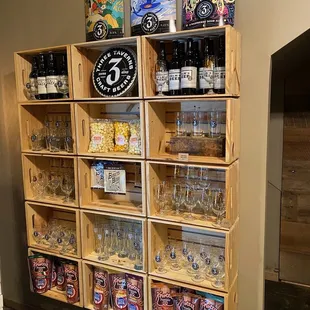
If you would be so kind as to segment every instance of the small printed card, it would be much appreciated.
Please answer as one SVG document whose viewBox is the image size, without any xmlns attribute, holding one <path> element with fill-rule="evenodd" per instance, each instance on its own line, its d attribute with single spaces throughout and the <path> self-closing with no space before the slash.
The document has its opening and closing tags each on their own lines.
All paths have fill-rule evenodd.
<svg viewBox="0 0 310 310">
<path fill-rule="evenodd" d="M 106 165 L 104 171 L 105 191 L 106 193 L 121 194 L 126 194 L 126 172 L 122 166 L 120 165 Z"/>
</svg>

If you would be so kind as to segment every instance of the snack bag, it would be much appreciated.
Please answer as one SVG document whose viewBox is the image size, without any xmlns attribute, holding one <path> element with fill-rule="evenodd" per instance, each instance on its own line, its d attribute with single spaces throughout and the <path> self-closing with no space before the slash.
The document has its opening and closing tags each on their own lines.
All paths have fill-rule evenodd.
<svg viewBox="0 0 310 310">
<path fill-rule="evenodd" d="M 114 122 L 115 140 L 115 144 L 114 151 L 117 152 L 128 152 L 129 140 L 129 123 L 124 121 L 116 121 Z"/>
<path fill-rule="evenodd" d="M 99 119 L 95 120 L 92 120 L 90 126 L 90 141 L 89 148 L 88 152 L 93 153 L 103 153 L 112 152 L 114 149 L 114 128 L 113 123 L 111 120 L 107 119 Z"/>
<path fill-rule="evenodd" d="M 129 122 L 130 130 L 129 149 L 129 154 L 137 155 L 141 155 L 141 147 L 142 149 L 141 142 L 141 135 L 140 120 L 133 120 Z"/>
<path fill-rule="evenodd" d="M 109 279 L 108 272 L 103 269 L 99 268 L 95 268 L 94 271 L 94 294 L 93 298 L 94 302 L 94 310 L 107 310 L 109 307 Z"/>
<path fill-rule="evenodd" d="M 28 259 L 31 276 L 33 285 L 33 289 L 35 293 L 42 294 L 47 292 L 51 287 L 51 273 L 52 265 L 50 259 L 39 254 L 34 254 L 36 255 L 29 256 Z"/>
<path fill-rule="evenodd" d="M 128 309 L 131 310 L 142 310 L 144 309 L 143 304 L 143 278 L 129 274 L 126 274 L 127 291 L 128 305 Z"/>
<path fill-rule="evenodd" d="M 112 298 L 112 302 L 113 310 L 126 310 L 128 309 L 127 288 L 125 275 L 124 273 L 120 273 L 118 274 L 111 274 L 109 275 L 110 283 L 110 287 Z"/>
<path fill-rule="evenodd" d="M 66 262 L 64 265 L 65 276 L 66 284 L 66 288 L 67 302 L 71 304 L 76 304 L 79 300 L 79 287 L 78 272 L 78 268 L 77 264 L 70 262 Z"/>
</svg>

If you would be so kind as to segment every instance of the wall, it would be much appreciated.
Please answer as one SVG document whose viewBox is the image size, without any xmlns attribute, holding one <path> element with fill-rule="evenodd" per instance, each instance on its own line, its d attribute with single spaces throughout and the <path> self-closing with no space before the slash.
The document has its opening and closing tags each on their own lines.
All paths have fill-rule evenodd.
<svg viewBox="0 0 310 310">
<path fill-rule="evenodd" d="M 1 41 L 0 64 L 0 161 L 0 192 L 1 196 L 0 213 L 0 252 L 2 259 L 2 286 L 4 298 L 19 303 L 24 303 L 41 306 L 45 309 L 58 307 L 47 299 L 43 297 L 39 297 L 29 293 L 29 288 L 26 260 L 26 246 L 25 222 L 22 185 L 19 138 L 17 107 L 14 90 L 15 88 L 13 58 L 13 52 L 20 50 L 58 45 L 85 41 L 84 22 L 84 11 L 83 0 L 55 0 L 51 1 L 33 0 L 26 1 L 16 0 L 14 1 L 0 1 L 0 37 Z"/>
<path fill-rule="evenodd" d="M 310 3 L 306 0 L 300 0 L 297 8 L 293 1 L 277 0 L 237 0 L 237 28 L 242 34 L 242 101 L 241 168 L 240 253 L 239 310 L 263 310 L 263 286 L 265 223 L 267 131 L 269 104 L 270 56 L 279 49 L 308 28 L 309 22 L 308 14 Z M 1 205 L 0 231 L 1 245 L 1 254 L 3 262 L 3 280 L 5 284 L 3 291 L 6 298 L 19 302 L 24 300 L 34 303 L 44 302 L 48 303 L 47 299 L 30 298 L 27 290 L 25 262 L 25 239 L 24 214 L 22 200 L 22 192 L 16 105 L 14 93 L 11 87 L 14 83 L 13 64 L 13 52 L 17 50 L 81 41 L 84 39 L 84 24 L 82 0 L 55 0 L 51 2 L 34 0 L 0 1 L 1 17 L 0 21 L 1 41 L 0 76 L 1 87 L 0 92 L 0 135 L 1 139 L 0 146 L 1 177 L 0 181 Z"/>
<path fill-rule="evenodd" d="M 265 215 L 266 189 L 267 176 L 266 172 L 267 134 L 269 114 L 270 81 L 271 55 L 310 27 L 308 15 L 310 4 L 308 0 L 300 0 L 297 7 L 296 1 L 275 0 L 271 1 L 263 0 L 237 0 L 237 28 L 242 34 L 242 63 L 241 96 L 242 101 L 241 116 L 241 156 L 240 168 L 241 188 L 240 223 L 240 277 L 239 284 L 240 300 L 239 309 L 246 310 L 263 309 L 264 240 L 279 234 L 279 227 L 273 226 L 265 237 Z M 269 221 L 274 219 L 266 218 Z"/>
</svg>

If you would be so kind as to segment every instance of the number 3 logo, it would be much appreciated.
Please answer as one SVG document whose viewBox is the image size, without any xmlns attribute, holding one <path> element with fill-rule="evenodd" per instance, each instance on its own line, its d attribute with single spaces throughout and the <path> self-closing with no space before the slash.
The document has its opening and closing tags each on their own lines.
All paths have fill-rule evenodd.
<svg viewBox="0 0 310 310">
<path fill-rule="evenodd" d="M 114 64 L 109 71 L 109 75 L 107 77 L 107 83 L 111 86 L 117 82 L 119 80 L 120 76 L 120 70 L 117 66 L 122 60 L 122 58 L 112 58 L 109 62 L 109 64 Z M 112 79 L 112 72 L 114 72 L 114 79 Z"/>
<path fill-rule="evenodd" d="M 153 24 L 152 17 L 147 17 L 146 27 L 149 29 L 152 28 Z"/>
</svg>

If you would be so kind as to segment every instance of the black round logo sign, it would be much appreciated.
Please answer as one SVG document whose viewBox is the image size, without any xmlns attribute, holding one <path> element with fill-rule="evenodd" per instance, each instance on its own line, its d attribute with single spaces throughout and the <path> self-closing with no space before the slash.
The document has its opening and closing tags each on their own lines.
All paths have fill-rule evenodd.
<svg viewBox="0 0 310 310">
<path fill-rule="evenodd" d="M 209 18 L 213 13 L 214 12 L 214 8 L 213 4 L 209 1 L 205 1 L 203 0 L 197 5 L 195 10 L 195 14 L 198 18 L 203 19 Z"/>
<path fill-rule="evenodd" d="M 101 20 L 100 20 L 95 23 L 93 31 L 93 35 L 96 41 L 97 40 L 101 40 L 106 38 L 108 33 L 108 28 L 105 22 Z"/>
<path fill-rule="evenodd" d="M 93 71 L 93 84 L 96 90 L 101 96 L 108 97 L 116 97 L 124 95 L 127 92 L 133 87 L 137 77 L 137 61 L 135 52 L 128 48 L 118 47 L 120 48 L 111 48 L 102 53 L 96 62 Z"/>
<path fill-rule="evenodd" d="M 159 20 L 156 14 L 149 12 L 144 15 L 141 21 L 141 25 L 142 29 L 145 34 L 151 34 L 155 32 L 158 29 L 159 25 Z"/>
</svg>

